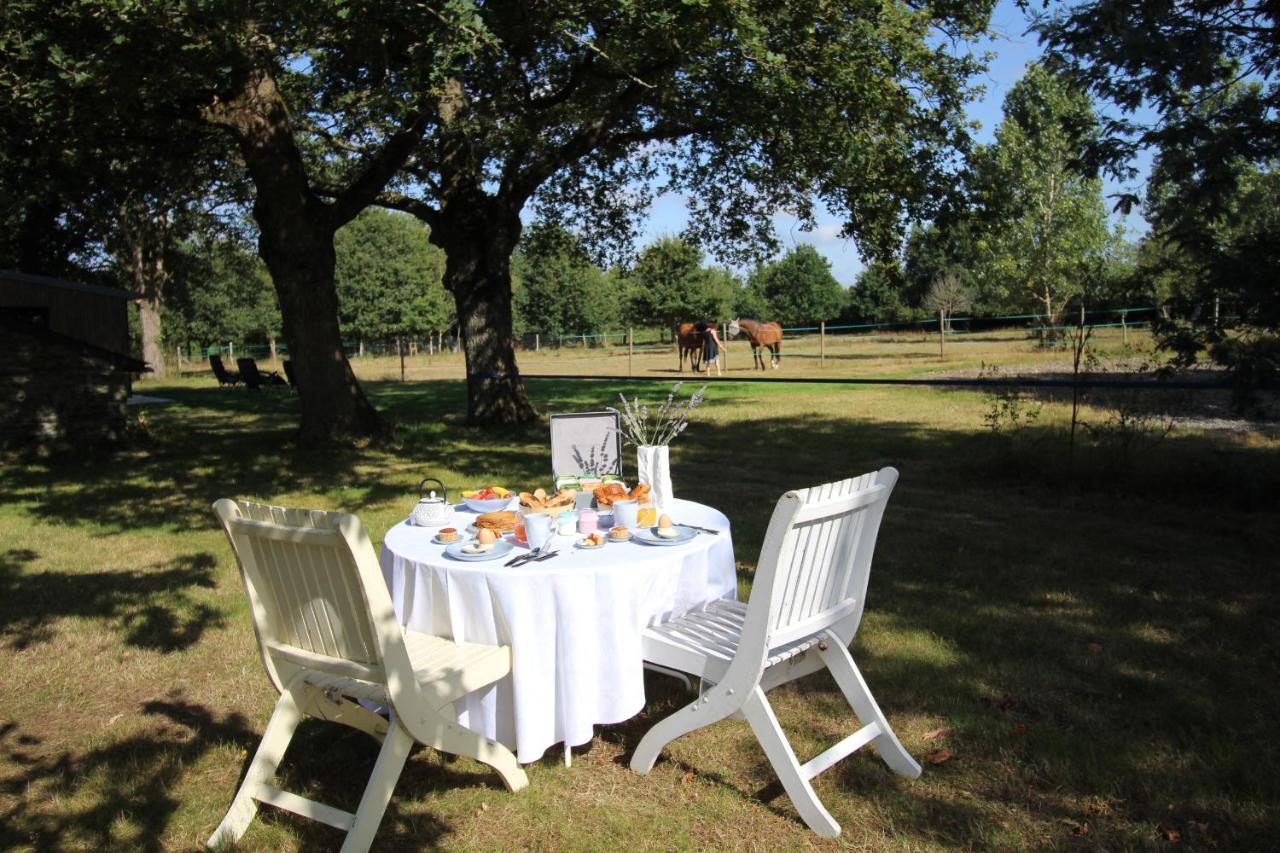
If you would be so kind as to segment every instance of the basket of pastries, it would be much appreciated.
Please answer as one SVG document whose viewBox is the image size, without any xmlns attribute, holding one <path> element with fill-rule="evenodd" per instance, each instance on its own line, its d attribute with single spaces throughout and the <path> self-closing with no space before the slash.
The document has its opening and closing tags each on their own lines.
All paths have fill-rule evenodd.
<svg viewBox="0 0 1280 853">
<path fill-rule="evenodd" d="M 545 489 L 539 488 L 531 493 L 522 491 L 519 495 L 519 504 L 524 514 L 548 513 L 553 514 L 565 510 L 574 508 L 577 494 L 577 489 L 559 489 L 553 494 L 548 495 Z"/>
</svg>

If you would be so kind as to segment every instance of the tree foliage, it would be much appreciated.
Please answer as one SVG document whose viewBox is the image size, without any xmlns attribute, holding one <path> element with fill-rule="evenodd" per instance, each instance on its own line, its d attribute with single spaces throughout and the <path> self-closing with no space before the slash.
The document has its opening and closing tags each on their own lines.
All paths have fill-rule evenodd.
<svg viewBox="0 0 1280 853">
<path fill-rule="evenodd" d="M 1050 57 L 1100 100 L 1118 105 L 1120 114 L 1107 119 L 1089 151 L 1092 160 L 1125 177 L 1134 175 L 1133 157 L 1143 149 L 1178 153 L 1176 168 L 1182 205 L 1190 205 L 1213 218 L 1235 193 L 1235 172 L 1240 161 L 1259 165 L 1280 160 L 1280 8 L 1265 0 L 1209 0 L 1195 3 L 1147 2 L 1140 0 L 1086 0 L 1040 16 L 1035 25 Z M 1120 199 L 1126 209 L 1139 201 L 1132 195 Z M 1231 89 L 1239 89 L 1237 97 L 1222 98 Z M 1239 81 L 1250 81 L 1253 85 L 1238 87 Z"/>
<path fill-rule="evenodd" d="M 767 302 L 769 314 L 764 319 L 780 322 L 785 326 L 807 325 L 834 319 L 844 306 L 845 292 L 831 273 L 830 262 L 808 244 L 802 244 L 775 261 L 763 265 L 752 274 L 750 288 L 758 290 Z"/>
<path fill-rule="evenodd" d="M 442 286 L 444 259 L 442 253 L 431 244 L 425 227 L 413 218 L 402 214 L 372 208 L 366 210 L 335 234 L 336 263 L 335 280 L 339 298 L 339 317 L 344 335 L 370 340 L 409 335 L 421 335 L 446 329 L 452 323 L 452 304 Z"/>
<path fill-rule="evenodd" d="M 593 334 L 615 329 L 620 319 L 620 305 L 625 295 L 620 293 L 617 280 L 608 276 L 594 264 L 579 238 L 557 225 L 539 223 L 524 233 L 519 251 L 521 259 L 521 281 L 515 295 L 516 329 L 551 336 L 570 334 Z"/>
<path fill-rule="evenodd" d="M 849 291 L 842 319 L 855 324 L 880 324 L 901 322 L 911 319 L 915 313 L 906 300 L 907 292 L 907 277 L 901 264 L 896 261 L 872 262 L 862 271 Z"/>
<path fill-rule="evenodd" d="M 168 296 L 163 306 L 166 343 L 200 347 L 235 342 L 259 343 L 280 336 L 281 322 L 278 303 L 266 267 L 249 246 L 235 239 L 190 240 L 181 245 L 174 258 Z"/>
<path fill-rule="evenodd" d="M 656 322 L 665 330 L 671 329 L 676 322 L 718 321 L 729 316 L 735 304 L 740 284 L 735 277 L 726 270 L 704 266 L 704 254 L 698 247 L 674 237 L 662 237 L 645 247 L 629 274 L 631 301 L 628 318 L 635 325 L 652 325 Z"/>
<path fill-rule="evenodd" d="M 1081 294 L 1089 282 L 1096 279 L 1111 238 L 1100 182 L 1084 167 L 1084 151 L 1096 132 L 1095 112 L 1088 96 L 1042 66 L 1033 65 L 1004 99 L 1004 118 L 996 133 L 996 142 L 977 151 L 973 166 L 977 217 L 963 237 L 972 256 L 976 284 L 985 303 L 1017 310 L 1037 306 L 1048 325 L 1054 325 L 1067 300 Z"/>
</svg>

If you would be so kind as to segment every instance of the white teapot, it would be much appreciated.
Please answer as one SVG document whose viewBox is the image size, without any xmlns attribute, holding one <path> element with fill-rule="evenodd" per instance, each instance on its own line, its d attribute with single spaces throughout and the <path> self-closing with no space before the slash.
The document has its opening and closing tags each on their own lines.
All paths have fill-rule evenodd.
<svg viewBox="0 0 1280 853">
<path fill-rule="evenodd" d="M 440 480 L 428 477 L 421 481 L 419 485 L 420 499 L 410 515 L 410 520 L 414 525 L 426 527 L 437 527 L 442 526 L 448 522 L 452 516 L 452 508 L 447 501 L 447 491 Z M 436 483 L 440 489 L 440 497 L 433 489 L 426 495 L 422 495 L 424 487 L 431 482 Z"/>
</svg>

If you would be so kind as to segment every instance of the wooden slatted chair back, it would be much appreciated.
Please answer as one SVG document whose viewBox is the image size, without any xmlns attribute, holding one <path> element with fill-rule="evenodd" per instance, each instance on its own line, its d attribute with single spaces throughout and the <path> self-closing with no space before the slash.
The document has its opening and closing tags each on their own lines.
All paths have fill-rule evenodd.
<svg viewBox="0 0 1280 853">
<path fill-rule="evenodd" d="M 223 499 L 214 505 L 241 563 L 256 633 L 263 650 L 264 663 L 279 687 L 298 667 L 378 683 L 387 682 L 389 676 L 411 672 L 400 629 L 371 545 L 357 519 L 350 515 L 237 502 Z"/>
<path fill-rule="evenodd" d="M 754 657 L 806 637 L 852 617 L 854 628 L 861 616 L 875 544 L 885 508 L 899 473 L 894 468 L 885 468 L 869 474 L 786 493 L 777 504 L 767 532 L 754 583 L 741 650 Z"/>
</svg>

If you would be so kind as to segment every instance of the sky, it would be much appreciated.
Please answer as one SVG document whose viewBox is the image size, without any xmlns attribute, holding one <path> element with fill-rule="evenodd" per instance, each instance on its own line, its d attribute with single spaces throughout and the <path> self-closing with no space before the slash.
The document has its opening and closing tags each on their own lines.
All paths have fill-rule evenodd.
<svg viewBox="0 0 1280 853">
<path fill-rule="evenodd" d="M 972 103 L 968 111 L 969 118 L 980 124 L 974 139 L 980 143 L 990 143 L 1002 116 L 1001 105 L 1010 88 L 1022 77 L 1026 67 L 1040 57 L 1041 51 L 1034 34 L 1027 34 L 1028 19 L 1012 0 L 1001 0 L 992 17 L 993 37 L 975 46 L 975 52 L 989 51 L 995 54 L 985 74 L 975 81 L 985 89 L 981 98 Z M 803 243 L 811 244 L 830 261 L 833 274 L 843 287 L 852 286 L 864 264 L 853 242 L 839 238 L 840 220 L 832 215 L 820 216 L 816 230 L 807 233 L 799 230 L 795 218 L 777 214 L 774 218 L 776 232 L 784 251 Z M 687 220 L 682 198 L 667 194 L 655 200 L 638 244 L 641 248 L 660 236 L 678 234 Z M 1136 212 L 1123 220 L 1126 233 L 1132 236 L 1146 231 L 1146 225 Z M 1103 192 L 1108 195 L 1133 186 L 1107 180 Z M 1140 175 L 1146 175 L 1148 163 L 1138 163 Z"/>
</svg>

